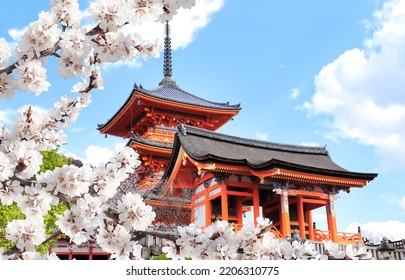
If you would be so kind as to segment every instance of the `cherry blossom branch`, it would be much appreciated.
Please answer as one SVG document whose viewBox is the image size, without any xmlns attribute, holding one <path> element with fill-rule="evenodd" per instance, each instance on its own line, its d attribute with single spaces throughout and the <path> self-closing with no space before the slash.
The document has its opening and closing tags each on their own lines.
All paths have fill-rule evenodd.
<svg viewBox="0 0 405 280">
<path fill-rule="evenodd" d="M 57 230 L 47 237 L 39 246 L 44 244 L 58 237 L 63 234 L 61 230 Z M 23 253 L 20 249 L 15 246 L 13 246 L 13 247 L 9 249 L 2 254 L 7 255 L 11 255 L 18 254 L 16 255 Z"/>
<path fill-rule="evenodd" d="M 156 232 L 154 231 L 141 231 L 144 233 L 151 236 L 160 238 L 168 240 L 175 242 L 178 238 L 178 236 L 172 234 Z"/>
</svg>

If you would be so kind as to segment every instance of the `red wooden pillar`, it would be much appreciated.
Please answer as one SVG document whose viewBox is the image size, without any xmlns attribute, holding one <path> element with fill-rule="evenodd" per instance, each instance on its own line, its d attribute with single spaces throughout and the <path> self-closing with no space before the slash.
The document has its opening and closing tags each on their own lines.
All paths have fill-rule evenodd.
<svg viewBox="0 0 405 280">
<path fill-rule="evenodd" d="M 289 236 L 291 236 L 291 230 L 289 212 L 288 192 L 287 188 L 283 188 L 280 196 L 281 214 L 281 226 L 280 224 L 281 233 L 284 237 Z"/>
<path fill-rule="evenodd" d="M 227 185 L 224 183 L 222 183 L 221 186 L 221 202 L 222 216 L 222 220 L 228 221 L 228 202 Z"/>
<path fill-rule="evenodd" d="M 257 219 L 260 215 L 259 195 L 258 185 L 254 185 L 252 189 L 253 191 L 253 213 L 254 225 L 258 224 L 257 223 Z"/>
<path fill-rule="evenodd" d="M 195 211 L 196 211 L 195 207 L 194 203 L 195 204 L 193 199 L 192 199 L 190 204 L 191 210 L 191 212 L 190 223 L 194 223 L 195 221 Z"/>
<path fill-rule="evenodd" d="M 94 247 L 90 246 L 89 251 L 89 260 L 92 260 L 93 258 L 93 248 Z"/>
<path fill-rule="evenodd" d="M 335 196 L 333 195 L 329 195 L 329 200 L 327 204 L 327 213 L 328 229 L 330 233 L 330 237 L 333 242 L 339 241 L 338 240 L 337 226 L 336 219 L 334 206 L 334 202 Z"/>
<path fill-rule="evenodd" d="M 309 238 L 310 240 L 314 240 L 314 232 L 313 225 L 312 210 L 309 210 L 306 212 L 307 216 L 309 232 Z"/>
<path fill-rule="evenodd" d="M 239 197 L 239 195 L 236 199 L 236 204 L 237 218 L 237 222 L 239 225 L 243 224 L 243 218 L 242 201 L 242 197 Z"/>
<path fill-rule="evenodd" d="M 204 196 L 205 204 L 204 202 L 205 208 L 205 212 L 206 226 L 208 226 L 212 224 L 212 213 L 211 200 L 209 198 L 209 191 L 207 187 L 204 191 Z"/>
<path fill-rule="evenodd" d="M 305 223 L 304 214 L 303 199 L 301 196 L 297 196 L 297 207 L 298 215 L 299 233 L 301 238 L 305 238 Z"/>
</svg>

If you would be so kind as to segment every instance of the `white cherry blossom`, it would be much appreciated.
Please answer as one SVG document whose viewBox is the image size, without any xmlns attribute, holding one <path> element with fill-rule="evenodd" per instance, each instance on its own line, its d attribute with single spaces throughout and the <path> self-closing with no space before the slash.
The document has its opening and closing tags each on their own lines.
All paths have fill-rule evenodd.
<svg viewBox="0 0 405 280">
<path fill-rule="evenodd" d="M 348 257 L 354 260 L 370 260 L 372 259 L 372 255 L 371 252 L 368 252 L 365 247 L 359 246 L 355 246 L 350 244 L 346 246 L 345 252 Z"/>
<path fill-rule="evenodd" d="M 128 0 L 128 10 L 130 11 L 128 17 L 130 22 L 134 24 L 141 24 L 145 21 L 156 21 L 158 20 L 163 7 L 163 1 L 138 0 Z"/>
<path fill-rule="evenodd" d="M 17 60 L 21 58 L 23 55 L 27 55 L 28 59 L 41 56 L 41 52 L 49 48 L 52 48 L 58 40 L 60 35 L 61 31 L 55 23 L 56 16 L 51 12 L 40 12 L 38 20 L 30 24 L 23 34 L 14 54 Z"/>
<path fill-rule="evenodd" d="M 28 220 L 15 220 L 8 223 L 6 227 L 6 234 L 7 232 L 6 238 L 11 241 L 15 242 L 16 240 L 16 245 L 20 250 L 25 251 L 34 251 L 36 246 L 40 245 L 45 239 L 45 229 L 42 221 L 37 219 L 32 219 Z"/>
<path fill-rule="evenodd" d="M 109 208 L 99 197 L 94 197 L 89 194 L 85 194 L 83 198 L 80 198 L 77 202 L 76 207 L 81 212 L 80 216 L 83 220 L 85 224 L 86 224 L 90 227 L 94 227 L 95 228 L 101 225 L 103 219 L 106 219 L 105 211 Z"/>
<path fill-rule="evenodd" d="M 23 191 L 23 189 L 18 181 L 14 181 L 9 182 L 11 181 L 1 183 L 2 187 L 0 184 L 0 202 L 4 205 L 11 205 L 14 201 L 18 200 Z"/>
<path fill-rule="evenodd" d="M 78 245 L 88 241 L 94 232 L 94 228 L 89 226 L 82 217 L 82 212 L 79 207 L 73 206 L 71 210 L 66 210 L 63 215 L 59 217 L 58 221 L 56 221 L 56 224 L 60 229 L 63 233 L 69 237 L 71 242 L 73 242 Z"/>
<path fill-rule="evenodd" d="M 6 73 L 1 73 L 0 76 L 0 99 L 9 99 L 13 97 L 14 95 L 15 80 L 14 79 L 11 75 L 7 75 Z"/>
<path fill-rule="evenodd" d="M 66 165 L 51 171 L 49 170 L 43 173 L 38 176 L 38 182 L 46 185 L 46 189 L 56 195 L 59 193 L 64 194 L 70 197 L 74 197 L 79 196 L 88 192 L 89 190 L 90 182 L 89 182 L 91 170 L 86 166 L 80 168 L 76 166 L 72 165 Z"/>
<path fill-rule="evenodd" d="M 7 66 L 7 65 L 10 61 L 11 53 L 11 49 L 9 44 L 4 38 L 0 38 L 0 68 L 3 67 Z"/>
<path fill-rule="evenodd" d="M 127 193 L 121 197 L 117 204 L 117 208 L 119 212 L 119 222 L 129 231 L 133 229 L 138 230 L 146 230 L 153 221 L 156 215 L 152 210 L 152 207 L 144 203 L 143 200 L 139 194 Z"/>
<path fill-rule="evenodd" d="M 13 167 L 10 162 L 9 158 L 2 152 L 0 150 L 0 182 L 6 181 L 7 180 L 11 177 L 13 176 L 13 170 L 12 172 Z"/>
<path fill-rule="evenodd" d="M 47 91 L 51 84 L 47 80 L 46 69 L 42 66 L 42 62 L 37 60 L 31 61 L 25 61 L 20 63 L 15 70 L 15 74 L 20 77 L 16 80 L 16 87 L 21 90 L 29 92 L 33 92 L 37 95 L 41 94 L 42 92 Z"/>
<path fill-rule="evenodd" d="M 280 259 L 295 260 L 311 260 L 328 259 L 328 256 L 338 259 L 344 259 L 346 256 L 345 252 L 341 251 L 339 245 L 329 241 L 324 243 L 325 248 L 327 255 L 322 255 L 315 249 L 314 245 L 306 241 L 300 242 L 296 240 L 290 241 L 280 239 L 276 239 L 273 233 L 269 231 L 270 221 L 261 219 L 262 224 L 258 223 L 255 227 L 251 224 L 246 225 L 236 233 L 233 230 L 232 224 L 222 221 L 218 221 L 203 229 L 193 224 L 183 227 L 178 227 L 179 238 L 174 242 L 170 242 L 163 248 L 163 252 L 169 257 L 175 259 L 184 259 L 187 257 L 194 259 L 232 259 L 236 260 L 245 259 L 251 260 L 255 259 L 270 260 Z M 348 246 L 350 257 L 367 257 L 365 247 L 355 248 Z"/>
<path fill-rule="evenodd" d="M 24 179 L 28 179 L 35 175 L 39 170 L 40 166 L 42 163 L 42 155 L 35 149 L 36 145 L 35 141 L 29 140 L 24 140 L 18 143 L 14 143 L 16 142 L 7 143 L 7 150 L 6 150 L 9 154 L 10 164 L 15 168 L 15 172 L 20 178 Z"/>
<path fill-rule="evenodd" d="M 91 50 L 90 45 L 89 39 L 86 35 L 86 29 L 69 29 L 61 34 L 61 40 L 60 44 L 61 50 L 61 55 L 65 58 L 67 58 L 78 63 L 82 64 L 82 61 L 87 57 Z"/>
<path fill-rule="evenodd" d="M 94 172 L 94 176 L 92 181 L 97 195 L 102 199 L 106 200 L 112 198 L 116 193 L 119 186 L 122 181 L 126 179 L 126 177 L 120 177 L 115 170 L 112 165 L 108 165 L 105 167 L 100 165 Z"/>
<path fill-rule="evenodd" d="M 103 31 L 107 31 L 114 32 L 121 26 L 126 22 L 126 17 L 128 12 L 128 8 L 127 4 L 125 0 L 116 0 L 112 1 L 108 0 L 96 0 L 90 4 L 88 11 L 89 18 L 94 20 L 100 27 Z"/>
<path fill-rule="evenodd" d="M 339 259 L 340 259 L 344 258 L 346 254 L 345 253 L 342 249 L 340 245 L 331 241 L 332 240 L 327 240 L 329 241 L 323 241 L 323 244 L 327 255 L 329 255 L 334 258 Z"/>
<path fill-rule="evenodd" d="M 37 252 L 26 252 L 22 253 L 22 259 L 25 260 L 59 260 L 59 257 L 57 257 L 56 253 L 47 253 L 42 255 L 41 253 Z"/>
<path fill-rule="evenodd" d="M 77 0 L 51 0 L 51 11 L 55 14 L 57 21 L 61 23 L 61 25 L 66 27 L 73 28 L 78 28 L 79 25 L 82 18 L 82 13 L 79 8 L 79 5 Z"/>
<path fill-rule="evenodd" d="M 15 200 L 18 206 L 25 215 L 29 217 L 33 217 L 42 216 L 46 215 L 49 210 L 51 209 L 51 205 L 55 204 L 59 201 L 50 194 L 44 190 L 29 186 L 25 186 L 25 196 L 20 196 Z"/>
<path fill-rule="evenodd" d="M 142 255 L 142 245 L 141 245 L 136 242 L 132 245 L 132 249 L 131 253 L 132 255 L 131 259 L 137 260 L 141 260 L 143 259 L 141 253 Z"/>
<path fill-rule="evenodd" d="M 111 258 L 118 259 L 128 259 L 130 254 L 133 250 L 132 246 L 134 243 L 134 241 L 131 241 L 131 235 L 122 225 L 116 224 L 113 222 L 107 222 L 106 226 L 100 228 L 99 233 L 95 236 L 98 243 L 103 250 L 112 254 Z"/>
</svg>

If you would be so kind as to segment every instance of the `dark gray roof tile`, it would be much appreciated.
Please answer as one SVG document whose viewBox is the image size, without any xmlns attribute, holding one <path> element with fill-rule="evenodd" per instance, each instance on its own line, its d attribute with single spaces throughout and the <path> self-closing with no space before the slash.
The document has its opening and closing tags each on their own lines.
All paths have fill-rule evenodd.
<svg viewBox="0 0 405 280">
<path fill-rule="evenodd" d="M 132 133 L 130 139 L 127 143 L 127 146 L 133 141 L 155 147 L 163 148 L 167 149 L 171 149 L 173 148 L 173 144 L 172 143 L 168 143 L 151 140 L 142 138 L 138 134 L 134 133 Z"/>
<path fill-rule="evenodd" d="M 311 147 L 295 145 L 290 145 L 260 141 L 232 136 L 218 133 L 180 124 L 175 139 L 175 145 L 174 150 L 177 150 L 176 145 L 181 145 L 190 157 L 200 162 L 221 163 L 234 165 L 247 166 L 254 170 L 265 170 L 273 168 L 286 168 L 291 170 L 307 172 L 316 174 L 336 176 L 346 178 L 372 180 L 378 174 L 370 173 L 361 173 L 348 171 L 337 164 L 332 160 L 326 148 L 322 147 Z"/>
<path fill-rule="evenodd" d="M 209 108 L 227 110 L 241 110 L 240 104 L 230 105 L 229 102 L 223 103 L 212 102 L 191 94 L 183 90 L 174 83 L 163 83 L 158 87 L 151 90 L 147 90 L 143 88 L 137 88 L 137 90 L 143 93 L 160 99 L 177 102 L 185 104 L 194 105 Z"/>
</svg>

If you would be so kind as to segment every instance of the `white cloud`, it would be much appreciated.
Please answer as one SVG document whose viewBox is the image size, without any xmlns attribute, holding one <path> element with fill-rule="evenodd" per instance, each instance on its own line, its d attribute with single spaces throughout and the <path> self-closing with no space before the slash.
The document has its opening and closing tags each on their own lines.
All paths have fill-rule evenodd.
<svg viewBox="0 0 405 280">
<path fill-rule="evenodd" d="M 86 148 L 84 152 L 84 157 L 81 157 L 76 154 L 69 152 L 62 152 L 65 156 L 80 160 L 81 161 L 85 164 L 89 164 L 93 166 L 97 166 L 101 163 L 105 163 L 109 161 L 110 159 L 114 154 L 114 152 L 125 145 L 124 143 L 116 143 L 113 149 L 107 148 L 109 147 L 104 147 L 95 145 L 91 145 Z"/>
<path fill-rule="evenodd" d="M 402 197 L 397 195 L 398 194 L 391 193 L 386 194 L 380 195 L 380 198 L 387 202 L 391 204 L 397 204 L 404 212 L 405 214 L 405 196 Z"/>
<path fill-rule="evenodd" d="M 70 129 L 71 132 L 75 132 L 76 133 L 81 132 L 85 129 L 82 127 L 78 127 Z"/>
<path fill-rule="evenodd" d="M 26 30 L 26 27 L 22 29 L 13 28 L 9 29 L 8 32 L 9 35 L 15 42 L 20 41 L 20 40 L 22 36 Z"/>
<path fill-rule="evenodd" d="M 268 133 L 266 132 L 261 132 L 257 131 L 255 134 L 256 138 L 260 140 L 265 141 L 268 139 Z"/>
<path fill-rule="evenodd" d="M 322 213 L 314 213 L 312 216 L 313 221 L 316 222 L 326 221 L 327 219 L 326 214 Z"/>
<path fill-rule="evenodd" d="M 401 198 L 403 199 L 400 200 L 399 206 L 400 204 L 401 209 L 405 211 L 405 196 Z"/>
<path fill-rule="evenodd" d="M 85 159 L 84 157 L 83 162 L 88 163 L 94 166 L 98 166 L 101 163 L 106 163 L 113 155 L 114 153 L 115 152 L 106 147 L 102 147 L 93 145 L 89 145 L 91 146 L 87 147 L 84 153 L 85 155 Z"/>
<path fill-rule="evenodd" d="M 312 115 L 326 114 L 333 117 L 327 134 L 331 137 L 356 139 L 361 144 L 374 146 L 383 159 L 385 167 L 405 166 L 405 114 L 405 0 L 392 0 L 385 2 L 380 11 L 374 12 L 374 21 L 372 25 L 376 27 L 370 38 L 365 39 L 363 48 L 349 50 L 340 55 L 336 60 L 323 67 L 315 78 L 316 91 L 311 100 L 302 106 Z"/>
<path fill-rule="evenodd" d="M 180 9 L 170 22 L 170 29 L 171 45 L 173 50 L 187 47 L 195 38 L 199 30 L 203 29 L 210 21 L 214 13 L 218 12 L 224 6 L 224 0 L 202 0 L 196 1 L 196 5 L 189 9 Z M 147 22 L 138 27 L 131 27 L 130 32 L 137 32 L 144 39 L 153 42 L 157 41 L 161 51 L 163 50 L 164 34 L 164 24 L 160 22 Z M 143 64 L 138 60 L 132 62 L 116 63 L 108 66 L 116 67 L 124 64 L 131 67 L 139 67 Z"/>
<path fill-rule="evenodd" d="M 315 221 L 316 227 L 317 228 L 323 230 L 324 230 L 328 228 L 327 221 L 326 211 L 325 207 L 320 207 L 322 208 L 318 208 L 312 211 L 312 219 L 314 223 Z"/>
<path fill-rule="evenodd" d="M 320 145 L 316 143 L 312 142 L 302 142 L 301 144 L 302 146 L 315 147 L 319 147 Z"/>
<path fill-rule="evenodd" d="M 290 98 L 293 99 L 297 99 L 299 97 L 300 93 L 300 89 L 296 88 L 295 88 L 291 91 L 290 96 Z"/>
<path fill-rule="evenodd" d="M 10 124 L 12 123 L 12 119 L 15 117 L 16 113 L 16 111 L 8 108 L 9 109 L 1 110 L 0 113 L 0 124 L 1 126 Z"/>
<path fill-rule="evenodd" d="M 351 223 L 346 229 L 345 232 L 357 232 L 358 225 L 361 228 L 362 236 L 374 242 L 374 244 L 380 244 L 383 237 L 385 237 L 392 241 L 400 240 L 405 238 L 405 223 L 400 222 L 396 220 L 389 220 L 391 221 L 379 222 L 368 222 L 364 224 L 360 224 L 356 222 Z"/>
</svg>

